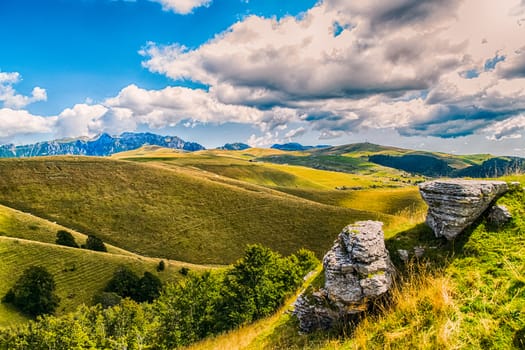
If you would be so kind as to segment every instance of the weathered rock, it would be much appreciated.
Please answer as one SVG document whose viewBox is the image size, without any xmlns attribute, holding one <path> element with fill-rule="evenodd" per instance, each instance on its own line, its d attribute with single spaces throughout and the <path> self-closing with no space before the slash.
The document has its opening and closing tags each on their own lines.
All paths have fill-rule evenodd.
<svg viewBox="0 0 525 350">
<path fill-rule="evenodd" d="M 325 283 L 323 287 L 317 291 L 305 293 L 299 297 L 295 304 L 295 312 L 300 322 L 301 331 L 309 332 L 315 329 L 326 329 L 331 327 L 335 324 L 365 310 L 369 301 L 379 297 L 388 291 L 392 284 L 394 269 L 385 246 L 381 222 L 371 221 L 363 221 L 345 227 L 338 237 L 330 251 L 328 251 L 323 260 Z"/>
<path fill-rule="evenodd" d="M 493 224 L 497 226 L 502 226 L 508 222 L 512 219 L 512 216 L 506 206 L 502 205 L 494 205 L 490 210 L 488 214 L 487 219 Z"/>
<path fill-rule="evenodd" d="M 409 254 L 407 250 L 403 249 L 398 249 L 397 252 L 399 256 L 399 257 L 402 261 L 406 263 L 407 262 L 409 258 Z"/>
<path fill-rule="evenodd" d="M 485 212 L 492 202 L 508 191 L 507 183 L 502 181 L 453 180 L 437 180 L 426 182 L 419 185 L 420 192 L 423 198 L 429 207 L 426 222 L 432 229 L 437 237 L 443 236 L 449 240 L 453 239 L 479 218 L 482 213 Z"/>
<path fill-rule="evenodd" d="M 418 259 L 422 258 L 423 257 L 425 252 L 425 248 L 421 246 L 417 246 L 413 248 L 414 252 L 414 256 Z"/>
</svg>

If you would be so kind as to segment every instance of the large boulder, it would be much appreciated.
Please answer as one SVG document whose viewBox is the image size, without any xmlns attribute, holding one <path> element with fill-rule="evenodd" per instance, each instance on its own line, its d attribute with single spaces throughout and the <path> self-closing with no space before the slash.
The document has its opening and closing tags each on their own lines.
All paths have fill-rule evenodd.
<svg viewBox="0 0 525 350">
<path fill-rule="evenodd" d="M 418 185 L 423 199 L 429 206 L 426 220 L 427 224 L 431 227 L 437 237 L 444 237 L 449 240 L 453 239 L 479 218 L 491 205 L 495 200 L 508 191 L 508 186 L 506 182 L 500 181 L 456 180 L 435 180 Z"/>
<path fill-rule="evenodd" d="M 310 332 L 316 329 L 326 329 L 332 327 L 337 323 L 365 310 L 369 301 L 378 298 L 387 292 L 392 285 L 394 270 L 384 243 L 384 235 L 381 222 L 373 221 L 362 221 L 345 227 L 338 237 L 330 251 L 328 251 L 323 260 L 325 283 L 319 290 L 310 290 L 302 294 L 295 303 L 295 313 L 299 319 L 301 331 Z"/>
</svg>

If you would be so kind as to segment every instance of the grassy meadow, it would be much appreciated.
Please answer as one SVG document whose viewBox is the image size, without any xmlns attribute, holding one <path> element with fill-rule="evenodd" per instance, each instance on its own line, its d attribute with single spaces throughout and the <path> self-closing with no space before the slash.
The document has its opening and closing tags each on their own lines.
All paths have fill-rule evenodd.
<svg viewBox="0 0 525 350">
<path fill-rule="evenodd" d="M 87 234 L 95 234 L 108 243 L 141 255 L 205 264 L 228 264 L 239 258 L 247 244 L 260 243 L 287 255 L 304 246 L 322 256 L 342 227 L 351 222 L 364 219 L 383 219 L 387 224 L 393 220 L 391 215 L 319 203 L 269 188 L 240 181 L 186 166 L 143 163 L 96 158 L 70 157 L 53 157 L 40 159 L 8 159 L 0 161 L 0 204 L 20 210 Z"/>
<path fill-rule="evenodd" d="M 115 155 L 111 158 L 63 157 L 0 160 L 0 280 L 13 281 L 28 265 L 44 265 L 54 275 L 61 300 L 58 315 L 74 310 L 77 305 L 90 303 L 94 294 L 102 289 L 117 267 L 126 265 L 139 274 L 149 270 L 168 282 L 181 279 L 180 268 L 184 266 L 196 271 L 208 270 L 211 264 L 230 264 L 241 256 L 247 244 L 260 243 L 287 255 L 303 247 L 313 250 L 321 258 L 343 226 L 358 220 L 370 219 L 384 221 L 387 247 L 398 270 L 399 277 L 389 303 L 378 305 L 357 323 L 339 332 L 322 332 L 306 335 L 297 333 L 297 322 L 289 312 L 293 298 L 275 315 L 195 344 L 188 349 L 442 349 L 519 348 L 525 334 L 525 195 L 520 191 L 507 194 L 498 201 L 508 206 L 515 218 L 500 230 L 481 220 L 454 243 L 437 239 L 424 223 L 426 208 L 415 185 L 424 178 L 385 168 L 373 169 L 359 165 L 369 151 L 366 145 L 358 148 L 337 148 L 321 157 L 355 158 L 346 165 L 358 165 L 354 173 L 325 170 L 321 162 L 318 168 L 285 162 L 260 161 L 274 157 L 304 157 L 304 153 L 254 149 L 239 151 L 212 150 L 190 153 L 150 147 Z M 89 233 L 101 237 L 108 246 L 108 254 L 58 246 L 53 243 L 58 229 L 66 229 L 82 244 Z M 0 303 L 0 327 L 24 322 L 26 318 L 7 305 Z M 404 263 L 398 258 L 398 248 L 413 252 L 414 247 L 424 247 L 425 257 Z M 450 161 L 451 165 L 459 168 L 482 162 L 486 155 L 473 155 Z M 167 262 L 167 271 L 157 274 L 156 267 L 161 258 Z M 525 184 L 525 175 L 504 178 Z M 404 150 L 389 148 L 379 152 L 403 154 Z M 0 285 L 0 295 L 5 294 L 11 284 Z"/>
<path fill-rule="evenodd" d="M 118 254 L 96 252 L 83 249 L 72 248 L 15 238 L 0 237 L 0 259 L 2 263 L 0 267 L 0 280 L 5 282 L 0 284 L 0 295 L 4 295 L 25 269 L 33 265 L 43 266 L 54 276 L 57 287 L 56 293 L 61 299 L 57 314 L 63 314 L 75 310 L 77 306 L 84 304 L 91 305 L 93 296 L 98 292 L 102 291 L 113 274 L 121 266 L 127 266 L 141 276 L 145 270 L 155 274 L 164 281 L 175 281 L 183 277 L 179 272 L 182 265 L 194 270 L 202 270 L 204 267 L 188 264 L 183 264 L 166 260 L 166 270 L 160 273 L 155 272 L 160 259 L 129 256 Z M 4 303 L 0 303 L 0 327 L 16 324 L 27 318 Z"/>
<path fill-rule="evenodd" d="M 453 243 L 435 238 L 429 228 L 421 222 L 406 230 L 399 231 L 385 241 L 399 272 L 399 277 L 391 295 L 390 303 L 377 305 L 374 311 L 365 314 L 359 322 L 338 332 L 319 332 L 307 335 L 297 333 L 297 320 L 289 313 L 291 306 L 282 310 L 280 314 L 224 335 L 198 343 L 188 348 L 192 350 L 229 348 L 233 349 L 321 349 L 325 350 L 360 349 L 524 349 L 525 342 L 525 192 L 517 191 L 500 198 L 497 203 L 507 205 L 513 216 L 512 221 L 501 228 L 494 227 L 483 219 L 478 222 Z M 413 258 L 407 263 L 401 262 L 397 254 L 397 248 L 410 250 L 417 246 L 425 247 L 425 257 L 420 260 Z M 519 181 L 525 186 L 525 176 L 506 177 L 507 181 Z"/>
</svg>

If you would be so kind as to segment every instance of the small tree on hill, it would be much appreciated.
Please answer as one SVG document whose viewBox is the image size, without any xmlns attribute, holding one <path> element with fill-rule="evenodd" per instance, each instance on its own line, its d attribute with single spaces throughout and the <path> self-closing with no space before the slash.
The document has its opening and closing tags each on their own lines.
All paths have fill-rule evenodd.
<svg viewBox="0 0 525 350">
<path fill-rule="evenodd" d="M 162 283 L 158 277 L 149 272 L 144 272 L 143 276 L 140 280 L 138 286 L 137 294 L 135 300 L 139 302 L 151 302 L 159 297 L 161 292 L 162 287 Z"/>
<path fill-rule="evenodd" d="M 33 266 L 26 269 L 22 275 L 15 284 L 2 299 L 3 302 L 7 302 L 12 304 L 18 308 L 23 312 L 34 317 L 40 315 L 54 312 L 59 302 L 59 298 L 54 294 L 55 286 L 54 278 L 44 267 Z"/>
<path fill-rule="evenodd" d="M 126 267 L 120 267 L 114 274 L 112 278 L 108 283 L 105 289 L 106 292 L 113 292 L 124 298 L 127 297 L 134 299 L 136 298 L 139 285 L 140 278 L 133 271 Z"/>
<path fill-rule="evenodd" d="M 85 248 L 91 250 L 105 252 L 107 252 L 107 249 L 105 245 L 101 239 L 95 236 L 91 235 L 89 235 L 86 241 Z"/>
<path fill-rule="evenodd" d="M 56 244 L 71 247 L 78 248 L 78 245 L 70 232 L 63 230 L 59 230 L 58 232 L 57 230 L 56 240 Z"/>
<path fill-rule="evenodd" d="M 161 272 L 165 270 L 165 262 L 162 260 L 161 260 L 158 265 L 157 268 L 157 272 Z"/>
</svg>

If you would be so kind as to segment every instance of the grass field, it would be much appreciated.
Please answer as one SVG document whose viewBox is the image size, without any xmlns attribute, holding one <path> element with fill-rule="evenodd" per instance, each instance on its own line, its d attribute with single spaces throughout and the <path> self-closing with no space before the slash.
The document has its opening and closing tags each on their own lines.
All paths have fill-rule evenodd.
<svg viewBox="0 0 525 350">
<path fill-rule="evenodd" d="M 0 237 L 0 282 L 0 295 L 3 296 L 27 267 L 34 265 L 45 267 L 54 277 L 57 285 L 57 294 L 61 299 L 57 314 L 62 314 L 73 310 L 79 305 L 84 304 L 91 305 L 93 296 L 103 289 L 118 267 L 127 266 L 140 275 L 145 271 L 149 271 L 157 275 L 164 281 L 175 281 L 183 276 L 177 271 L 183 266 L 196 270 L 201 270 L 205 267 L 175 262 L 166 261 L 166 270 L 160 274 L 155 271 L 160 259 L 155 259 L 97 252 L 14 238 Z M 4 303 L 0 303 L 0 327 L 14 324 L 24 321 L 25 317 Z"/>
<path fill-rule="evenodd" d="M 55 244 L 57 231 L 61 230 L 65 230 L 71 233 L 78 245 L 84 244 L 88 236 L 52 222 L 42 219 L 31 214 L 25 213 L 0 205 L 0 236 L 25 239 L 39 242 Z M 139 257 L 137 255 L 120 248 L 107 244 L 106 247 L 110 253 Z"/>
<path fill-rule="evenodd" d="M 241 328 L 237 331 L 193 345 L 190 350 L 211 349 L 221 349 L 226 345 L 230 349 L 331 349 L 335 350 L 350 349 L 523 349 L 525 341 L 525 192 L 517 191 L 503 196 L 498 202 L 507 206 L 513 215 L 513 220 L 502 228 L 495 228 L 484 220 L 480 221 L 454 242 L 437 239 L 426 226 L 420 223 L 407 230 L 398 232 L 385 242 L 401 275 L 391 295 L 391 302 L 381 306 L 377 312 L 368 314 L 354 327 L 349 327 L 341 333 L 320 332 L 307 335 L 298 333 L 296 321 L 287 309 L 281 310 L 281 314 Z M 426 248 L 425 259 L 411 261 L 407 264 L 401 263 L 395 253 L 398 248 L 411 249 L 415 246 L 422 246 Z M 525 186 L 525 175 L 504 178 L 508 181 L 519 181 Z"/>
<path fill-rule="evenodd" d="M 0 203 L 49 220 L 85 233 L 98 235 L 106 242 L 141 255 L 167 258 L 195 263 L 214 264 L 231 263 L 241 256 L 247 243 L 261 243 L 284 254 L 289 254 L 302 247 L 313 249 L 320 257 L 331 244 L 335 235 L 348 223 L 363 219 L 381 219 L 388 223 L 392 218 L 383 214 L 320 204 L 270 189 L 190 168 L 173 165 L 169 168 L 139 163 L 96 158 L 68 157 L 9 160 L 0 160 Z"/>
</svg>

